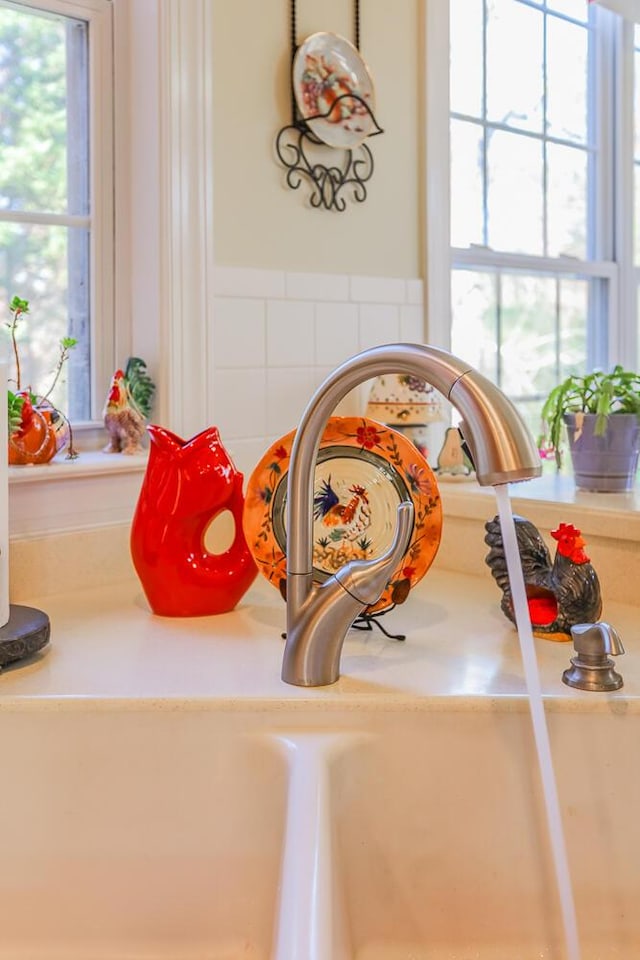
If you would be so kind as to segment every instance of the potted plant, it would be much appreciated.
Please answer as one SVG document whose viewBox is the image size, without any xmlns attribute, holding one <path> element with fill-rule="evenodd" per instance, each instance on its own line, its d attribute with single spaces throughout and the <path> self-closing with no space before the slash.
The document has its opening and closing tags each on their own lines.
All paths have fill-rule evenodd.
<svg viewBox="0 0 640 960">
<path fill-rule="evenodd" d="M 12 319 L 5 324 L 9 329 L 15 368 L 15 391 L 8 389 L 8 425 L 9 445 L 8 458 L 11 465 L 45 463 L 69 443 L 68 457 L 74 459 L 77 455 L 73 447 L 71 427 L 65 415 L 51 402 L 50 398 L 59 379 L 70 352 L 77 343 L 74 338 L 62 338 L 59 343 L 59 353 L 51 384 L 43 394 L 33 392 L 31 387 L 24 389 L 22 382 L 22 375 L 17 336 L 17 328 L 21 317 L 29 312 L 29 302 L 14 295 L 9 306 Z"/>
<path fill-rule="evenodd" d="M 554 451 L 557 464 L 561 465 L 560 444 L 563 424 L 566 425 L 576 485 L 585 490 L 609 492 L 630 490 L 635 482 L 640 444 L 640 375 L 617 365 L 610 374 L 598 371 L 582 376 L 572 375 L 552 390 L 544 403 L 541 416 L 547 431 L 542 441 Z"/>
</svg>

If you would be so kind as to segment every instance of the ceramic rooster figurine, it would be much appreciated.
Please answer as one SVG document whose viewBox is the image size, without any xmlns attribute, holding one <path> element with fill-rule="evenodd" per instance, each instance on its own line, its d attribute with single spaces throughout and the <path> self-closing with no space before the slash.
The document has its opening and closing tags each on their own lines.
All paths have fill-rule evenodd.
<svg viewBox="0 0 640 960">
<path fill-rule="evenodd" d="M 323 480 L 319 490 L 314 495 L 314 519 L 319 521 L 331 531 L 330 535 L 333 540 L 341 539 L 352 540 L 361 535 L 371 522 L 371 510 L 366 488 L 357 484 L 350 485 L 348 491 L 351 495 L 349 501 L 343 504 L 331 484 L 331 475 L 327 480 Z"/>
<path fill-rule="evenodd" d="M 577 623 L 590 623 L 598 620 L 602 610 L 601 594 L 598 577 L 584 549 L 585 543 L 579 530 L 571 524 L 562 523 L 550 533 L 557 543 L 555 558 L 552 563 L 550 553 L 538 530 L 530 521 L 518 516 L 514 516 L 518 546 L 522 565 L 530 617 L 534 636 L 563 641 L 571 639 L 570 628 Z M 501 609 L 511 621 L 515 622 L 512 600 L 499 519 L 495 518 L 485 524 L 486 533 L 485 540 L 490 548 L 486 561 L 502 593 Z"/>
<path fill-rule="evenodd" d="M 130 357 L 124 371 L 118 369 L 113 376 L 103 412 L 104 423 L 110 438 L 109 443 L 103 452 L 114 453 L 136 454 L 142 451 L 141 440 L 145 433 L 145 425 L 150 413 L 155 387 L 147 372 L 146 363 L 137 357 Z"/>
</svg>

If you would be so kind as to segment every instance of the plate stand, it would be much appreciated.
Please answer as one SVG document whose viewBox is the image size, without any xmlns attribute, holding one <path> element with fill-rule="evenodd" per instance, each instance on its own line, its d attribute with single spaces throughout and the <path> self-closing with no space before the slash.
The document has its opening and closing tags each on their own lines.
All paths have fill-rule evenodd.
<svg viewBox="0 0 640 960">
<path fill-rule="evenodd" d="M 291 82 L 291 123 L 279 130 L 276 139 L 276 154 L 286 170 L 286 184 L 295 191 L 306 181 L 311 187 L 310 203 L 312 207 L 343 212 L 347 205 L 344 194 L 351 190 L 352 199 L 363 203 L 367 196 L 366 184 L 373 174 L 374 166 L 373 156 L 369 147 L 364 142 L 353 148 L 341 148 L 327 145 L 314 134 L 307 121 L 326 119 L 335 108 L 336 102 L 345 99 L 358 101 L 368 113 L 375 128 L 369 137 L 384 133 L 367 103 L 358 95 L 351 93 L 343 94 L 334 101 L 326 113 L 303 118 L 298 111 L 293 86 Z M 291 61 L 293 65 L 297 48 L 296 32 L 296 0 L 290 0 L 290 27 Z M 354 29 L 356 50 L 360 48 L 360 0 L 354 0 Z M 340 161 L 336 161 L 336 150 L 342 156 Z M 327 162 L 321 161 L 329 150 Z"/>
</svg>

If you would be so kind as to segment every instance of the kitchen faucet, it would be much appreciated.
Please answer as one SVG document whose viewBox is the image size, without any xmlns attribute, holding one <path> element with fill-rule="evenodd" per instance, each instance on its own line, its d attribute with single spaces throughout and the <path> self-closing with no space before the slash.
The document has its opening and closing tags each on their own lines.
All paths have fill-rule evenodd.
<svg viewBox="0 0 640 960">
<path fill-rule="evenodd" d="M 313 540 L 313 492 L 316 458 L 324 428 L 337 403 L 352 389 L 366 380 L 387 373 L 402 373 L 419 377 L 438 389 L 457 409 L 463 419 L 459 427 L 469 449 L 480 485 L 496 485 L 540 476 L 541 470 L 539 453 L 528 430 L 514 406 L 494 384 L 463 361 L 441 349 L 425 345 L 402 343 L 373 347 L 345 361 L 322 384 L 311 399 L 297 429 L 289 464 L 287 496 L 287 635 L 282 671 L 283 681 L 299 686 L 320 686 L 334 683 L 339 676 L 341 650 L 347 631 L 358 614 L 377 600 L 407 549 L 413 526 L 413 504 L 406 500 L 397 507 L 397 526 L 392 544 L 384 554 L 376 559 L 350 561 L 322 584 L 313 584 L 312 544 Z"/>
</svg>

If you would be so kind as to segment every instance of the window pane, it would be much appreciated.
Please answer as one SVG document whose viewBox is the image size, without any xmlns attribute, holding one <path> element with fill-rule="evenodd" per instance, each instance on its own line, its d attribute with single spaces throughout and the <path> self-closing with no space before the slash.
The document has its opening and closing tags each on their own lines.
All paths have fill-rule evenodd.
<svg viewBox="0 0 640 960">
<path fill-rule="evenodd" d="M 590 364 L 607 362 L 607 281 L 580 277 L 580 263 L 593 253 L 589 231 L 597 226 L 590 209 L 596 185 L 595 167 L 600 157 L 600 142 L 589 142 L 596 132 L 608 142 L 610 112 L 600 126 L 593 125 L 587 111 L 599 103 L 589 84 L 599 84 L 600 74 L 591 77 L 592 35 L 601 18 L 593 18 L 585 0 L 485 0 L 487 49 L 486 71 L 487 114 L 484 126 L 486 153 L 483 169 L 480 134 L 466 144 L 461 133 L 452 133 L 454 151 L 451 182 L 454 246 L 480 244 L 473 262 L 466 253 L 463 270 L 456 263 L 452 280 L 454 350 L 480 368 L 515 400 L 536 435 L 539 431 L 540 407 L 549 390 L 573 371 L 583 371 Z M 477 222 L 477 200 L 484 185 L 485 243 L 494 253 L 486 252 L 468 224 Z M 568 257 L 575 261 L 558 264 L 561 276 L 530 257 Z M 640 133 L 638 137 L 636 221 L 640 224 Z M 480 157 L 480 163 L 462 165 L 458 152 Z M 522 254 L 515 272 L 512 257 L 501 263 L 501 254 Z M 635 88 L 640 129 L 640 77 Z M 636 248 L 640 268 L 640 228 Z M 464 57 L 460 55 L 457 69 L 462 72 Z"/>
<path fill-rule="evenodd" d="M 637 348 L 636 369 L 640 369 L 640 286 L 636 285 L 636 297 L 637 329 Z"/>
<path fill-rule="evenodd" d="M 543 124 L 543 16 L 541 12 L 512 0 L 487 0 L 488 11 L 487 32 L 487 117 L 492 121 L 541 133 Z"/>
<path fill-rule="evenodd" d="M 452 350 L 501 387 L 515 402 L 535 437 L 540 433 L 540 412 L 543 400 L 551 389 L 569 374 L 584 371 L 587 366 L 587 322 L 591 281 L 577 278 L 453 269 L 452 277 Z"/>
<path fill-rule="evenodd" d="M 583 258 L 587 257 L 587 151 L 555 144 L 547 143 L 547 212 L 548 252 L 550 256 L 568 255 Z"/>
<path fill-rule="evenodd" d="M 81 21 L 42 14 L 35 10 L 17 9 L 0 2 L 0 210 L 79 214 L 88 213 L 87 148 L 87 24 Z"/>
<path fill-rule="evenodd" d="M 636 265 L 640 264 L 640 28 L 637 24 L 634 28 L 634 54 L 633 58 L 634 80 L 634 204 L 634 225 L 633 229 L 634 243 L 634 261 Z M 640 350 L 640 335 L 639 337 L 639 352 Z"/>
<path fill-rule="evenodd" d="M 560 322 L 558 383 L 572 374 L 583 373 L 587 366 L 587 320 L 589 308 L 589 295 L 590 283 L 586 280 L 562 278 L 560 282 Z"/>
<path fill-rule="evenodd" d="M 492 131 L 488 143 L 488 243 L 493 249 L 507 251 L 537 254 L 543 254 L 543 151 L 541 142 L 531 138 L 499 131 Z"/>
<path fill-rule="evenodd" d="M 452 270 L 452 351 L 463 358 L 491 380 L 497 383 L 497 355 L 496 324 L 497 310 L 496 279 L 495 274 L 461 270 Z"/>
<path fill-rule="evenodd" d="M 640 164 L 635 162 L 634 167 L 634 260 L 637 265 L 640 265 Z"/>
<path fill-rule="evenodd" d="M 634 54 L 633 59 L 634 81 L 634 158 L 640 161 L 640 48 L 640 30 L 637 25 L 634 29 Z"/>
<path fill-rule="evenodd" d="M 556 384 L 556 319 L 557 283 L 554 277 L 532 277 L 515 274 L 503 274 L 501 284 L 500 334 L 501 375 L 500 386 L 513 398 L 544 395 Z"/>
<path fill-rule="evenodd" d="M 482 57 L 483 45 L 483 0 L 450 0 L 450 38 L 451 48 L 450 71 L 450 103 L 452 111 L 480 118 L 482 117 L 483 71 Z"/>
<path fill-rule="evenodd" d="M 455 186 L 451 193 L 451 241 L 454 246 L 466 247 L 472 243 L 484 244 L 483 217 L 483 159 L 483 128 L 479 125 L 463 121 L 451 120 L 451 172 L 452 182 Z"/>
<path fill-rule="evenodd" d="M 553 11 L 564 14 L 584 23 L 588 18 L 588 7 L 585 0 L 547 0 L 547 7 Z"/>
<path fill-rule="evenodd" d="M 547 17 L 547 135 L 583 143 L 587 142 L 587 70 L 588 36 L 587 29 L 554 17 Z M 567 64 L 571 64 L 571 68 L 567 70 Z"/>
<path fill-rule="evenodd" d="M 29 387 L 41 396 L 46 393 L 53 379 L 59 352 L 59 342 L 62 337 L 76 337 L 79 341 L 50 399 L 73 420 L 90 419 L 89 356 L 88 231 L 57 226 L 26 225 L 0 222 L 0 299 L 5 305 L 16 295 L 30 302 L 30 313 L 19 320 L 18 333 L 22 388 Z M 7 335 L 2 350 L 4 356 L 10 356 Z M 10 377 L 16 377 L 13 365 Z"/>
</svg>

